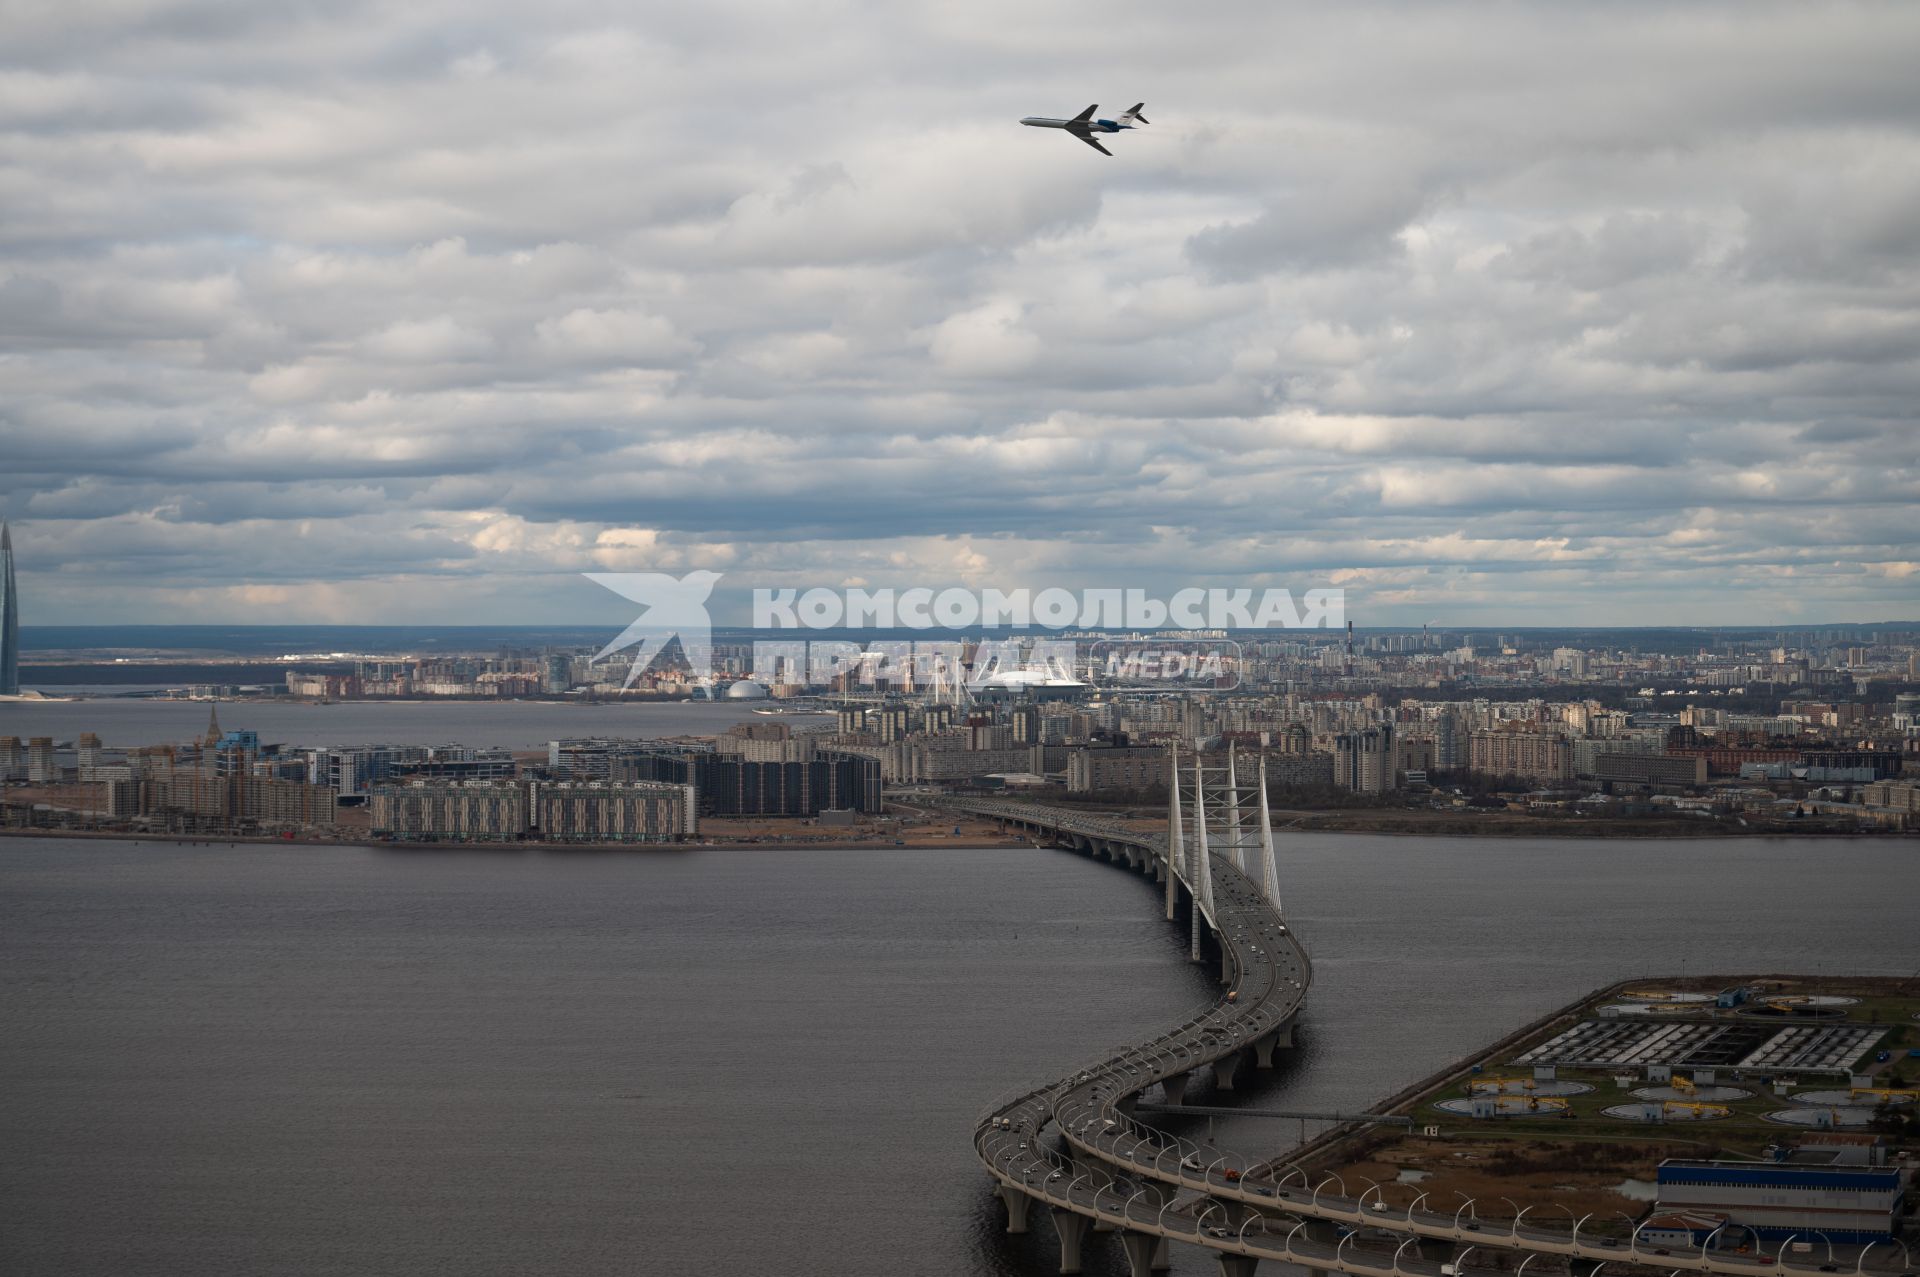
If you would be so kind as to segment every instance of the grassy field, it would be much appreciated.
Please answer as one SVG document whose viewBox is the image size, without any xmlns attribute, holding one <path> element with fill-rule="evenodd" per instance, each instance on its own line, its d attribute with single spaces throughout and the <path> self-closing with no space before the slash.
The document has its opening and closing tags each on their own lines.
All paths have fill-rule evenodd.
<svg viewBox="0 0 1920 1277">
<path fill-rule="evenodd" d="M 1752 1075 L 1736 1080 L 1722 1067 L 1714 1084 L 1743 1087 L 1749 1095 L 1721 1102 L 1730 1113 L 1716 1120 L 1672 1120 L 1657 1124 L 1605 1116 L 1609 1106 L 1641 1103 L 1632 1090 L 1651 1085 L 1638 1070 L 1628 1087 L 1616 1084 L 1616 1070 L 1559 1069 L 1555 1080 L 1584 1082 L 1594 1089 L 1565 1099 L 1565 1111 L 1481 1120 L 1436 1109 L 1438 1101 L 1467 1096 L 1474 1073 L 1458 1067 L 1391 1111 L 1413 1118 L 1412 1133 L 1373 1128 L 1310 1150 L 1303 1165 L 1316 1177 L 1337 1173 L 1355 1195 L 1375 1183 L 1388 1207 L 1404 1210 L 1425 1194 L 1423 1209 L 1459 1209 L 1470 1197 L 1479 1218 L 1508 1219 L 1524 1208 L 1539 1218 L 1594 1215 L 1587 1229 L 1622 1234 L 1647 1205 L 1646 1190 L 1663 1158 L 1758 1158 L 1775 1143 L 1792 1143 L 1813 1131 L 1764 1121 L 1765 1114 L 1795 1106 Z M 1920 1042 L 1920 980 L 1764 977 L 1771 995 L 1840 994 L 1861 999 L 1831 1023 L 1878 1024 L 1893 1030 L 1853 1066 L 1892 1086 L 1920 1077 L 1920 1061 L 1907 1061 L 1904 1050 Z M 1631 981 L 1566 1011 L 1526 1037 L 1476 1061 L 1482 1078 L 1530 1076 L 1511 1061 L 1601 1004 L 1618 1000 L 1622 989 L 1713 991 L 1760 977 Z M 1791 1084 L 1790 1091 L 1846 1089 L 1846 1079 L 1806 1077 Z M 1882 1049 L 1891 1055 L 1884 1065 L 1873 1058 Z M 1701 1006 L 1697 1017 L 1713 1018 L 1712 1008 Z"/>
</svg>

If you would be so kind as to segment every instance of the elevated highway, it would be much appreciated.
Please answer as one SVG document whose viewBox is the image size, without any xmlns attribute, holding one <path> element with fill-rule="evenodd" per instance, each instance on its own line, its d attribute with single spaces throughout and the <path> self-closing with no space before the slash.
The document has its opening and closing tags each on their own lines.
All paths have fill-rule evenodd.
<svg viewBox="0 0 1920 1277">
<path fill-rule="evenodd" d="M 1833 1272 L 1820 1254 L 1789 1264 L 1785 1245 L 1775 1257 L 1644 1246 L 1627 1216 L 1528 1222 L 1526 1209 L 1513 1220 L 1480 1219 L 1471 1200 L 1452 1210 L 1388 1207 L 1375 1183 L 1356 1193 L 1334 1173 L 1316 1177 L 1290 1163 L 1248 1158 L 1200 1145 L 1135 1120 L 1134 1102 L 1157 1084 L 1171 1105 L 1181 1104 L 1189 1077 L 1204 1068 L 1227 1089 L 1245 1062 L 1270 1067 L 1276 1050 L 1292 1046 L 1294 1025 L 1311 983 L 1311 959 L 1278 908 L 1273 871 L 1247 873 L 1242 844 L 1198 858 L 1179 822 L 1163 833 L 1100 816 L 1013 800 L 944 798 L 933 805 L 993 819 L 1044 842 L 1103 858 L 1165 881 L 1170 919 L 1182 904 L 1219 945 L 1224 997 L 1153 1039 L 1115 1048 L 1052 1082 L 1004 1097 L 979 1116 L 974 1145 L 1007 1209 L 1009 1232 L 1026 1232 L 1036 1203 L 1048 1209 L 1061 1242 L 1061 1273 L 1078 1273 L 1088 1235 L 1117 1231 L 1134 1277 L 1166 1268 L 1169 1241 L 1187 1242 L 1213 1252 L 1228 1277 L 1253 1273 L 1261 1259 L 1369 1277 L 1520 1277 L 1529 1269 L 1593 1277 L 1610 1267 L 1653 1273 L 1703 1272 L 1749 1277 Z"/>
</svg>

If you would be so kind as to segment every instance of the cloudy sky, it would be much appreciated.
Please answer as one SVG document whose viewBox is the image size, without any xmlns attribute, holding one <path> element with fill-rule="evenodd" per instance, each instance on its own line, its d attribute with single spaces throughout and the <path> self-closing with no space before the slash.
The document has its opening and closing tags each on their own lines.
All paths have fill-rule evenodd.
<svg viewBox="0 0 1920 1277">
<path fill-rule="evenodd" d="M 0 6 L 0 513 L 13 520 L 27 622 L 570 622 L 625 614 L 583 571 L 721 569 L 723 598 L 750 585 L 1344 586 L 1359 624 L 1756 623 L 1920 617 L 1920 5 L 1400 5 L 909 3 L 329 3 L 10 0 Z M 1113 141 L 1114 159 L 1015 120 L 1146 101 L 1151 126 Z"/>
</svg>

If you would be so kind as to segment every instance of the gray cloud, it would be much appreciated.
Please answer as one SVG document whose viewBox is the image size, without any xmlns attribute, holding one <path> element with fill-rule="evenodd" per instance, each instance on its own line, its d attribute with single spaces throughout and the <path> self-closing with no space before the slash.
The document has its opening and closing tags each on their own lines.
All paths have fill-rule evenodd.
<svg viewBox="0 0 1920 1277">
<path fill-rule="evenodd" d="M 1347 586 L 1363 620 L 1732 621 L 1909 614 L 1920 593 L 1920 181 L 1920 12 L 1884 5 L 1277 6 L 1234 2 L 1199 13 L 1124 3 L 1097 24 L 1012 3 L 786 8 L 737 3 L 647 13 L 587 0 L 373 6 L 123 0 L 108 6 L 10 5 L 0 34 L 0 513 L 14 519 L 32 620 L 487 619 L 598 614 L 582 569 L 715 566 L 742 583 L 1176 584 L 1193 577 Z M 1145 98 L 1155 125 L 1116 140 L 1111 161 L 1013 119 Z"/>
<path fill-rule="evenodd" d="M 1251 221 L 1208 227 L 1196 233 L 1187 244 L 1191 258 L 1214 278 L 1229 280 L 1276 270 L 1305 270 L 1351 266 L 1398 253 L 1400 233 L 1421 214 L 1430 201 L 1415 185 L 1396 179 L 1354 182 L 1335 179 L 1287 192 Z"/>
</svg>

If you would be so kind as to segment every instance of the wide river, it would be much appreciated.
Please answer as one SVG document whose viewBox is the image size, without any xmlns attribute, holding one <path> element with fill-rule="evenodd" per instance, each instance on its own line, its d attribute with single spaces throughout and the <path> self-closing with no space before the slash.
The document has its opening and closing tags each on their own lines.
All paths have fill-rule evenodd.
<svg viewBox="0 0 1920 1277">
<path fill-rule="evenodd" d="M 0 854 L 0 1273 L 65 1275 L 494 1274 L 1049 1274 L 1056 1268 L 1050 1227 L 1010 1239 L 968 1143 L 974 1113 L 1004 1090 L 1046 1079 L 1103 1047 L 1155 1032 L 1213 993 L 1144 879 L 1064 852 L 1036 850 L 753 851 L 575 854 L 7 841 Z M 1297 1051 L 1267 1084 L 1235 1098 L 1316 1109 L 1362 1106 L 1592 987 L 1634 974 L 1743 972 L 1913 973 L 1920 969 L 1920 851 L 1912 842 L 1458 840 L 1304 834 L 1282 838 L 1292 916 L 1315 955 L 1316 980 Z M 1259 1152 L 1293 1140 L 1294 1124 L 1239 1118 L 1222 1124 L 1223 1143 Z M 1125 1272 L 1117 1242 L 1091 1242 L 1089 1273 Z M 1176 1272 L 1214 1273 L 1210 1259 L 1181 1249 Z"/>
</svg>

